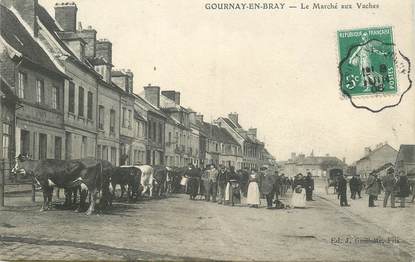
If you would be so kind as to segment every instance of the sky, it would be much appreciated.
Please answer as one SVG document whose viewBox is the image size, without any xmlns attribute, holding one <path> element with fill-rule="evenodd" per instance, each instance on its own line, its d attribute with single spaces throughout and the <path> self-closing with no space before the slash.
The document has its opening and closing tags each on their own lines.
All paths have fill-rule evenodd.
<svg viewBox="0 0 415 262">
<path fill-rule="evenodd" d="M 193 0 L 145 0 L 77 0 L 78 18 L 84 28 L 90 25 L 98 31 L 98 38 L 107 38 L 113 43 L 113 63 L 118 69 L 127 68 L 134 72 L 134 93 L 141 93 L 145 84 L 159 85 L 162 90 L 180 90 L 182 104 L 202 113 L 207 122 L 232 112 L 238 112 L 240 122 L 244 128 L 256 127 L 260 138 L 277 160 L 287 160 L 292 152 L 319 155 L 327 154 L 345 158 L 349 164 L 362 157 L 364 148 L 386 141 L 396 149 L 402 144 L 415 144 L 415 90 L 408 92 L 399 106 L 376 114 L 353 107 L 348 100 L 342 97 L 339 90 L 337 30 L 388 25 L 393 27 L 396 47 L 409 57 L 413 58 L 414 29 L 412 1 L 375 1 L 381 6 L 377 9 L 361 10 L 318 10 L 306 11 L 297 9 L 283 10 L 253 10 L 249 11 L 223 10 L 206 10 L 204 4 L 216 2 Z M 388 98 L 361 98 L 358 103 L 373 103 L 377 105 L 397 100 L 397 96 Z M 38 0 L 53 15 L 55 1 Z M 403 78 L 398 82 L 400 91 L 408 86 L 407 80 Z M 233 3 L 248 3 L 248 0 Z M 343 4 L 348 1 L 336 1 Z M 301 2 L 289 1 L 296 4 Z"/>
</svg>

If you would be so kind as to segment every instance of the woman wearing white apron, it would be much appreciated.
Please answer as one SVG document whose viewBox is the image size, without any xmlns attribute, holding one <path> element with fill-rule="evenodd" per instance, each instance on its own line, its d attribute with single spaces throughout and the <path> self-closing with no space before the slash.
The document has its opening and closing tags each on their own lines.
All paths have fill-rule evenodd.
<svg viewBox="0 0 415 262">
<path fill-rule="evenodd" d="M 249 179 L 249 184 L 247 194 L 247 204 L 251 207 L 257 208 L 260 204 L 260 195 L 258 183 L 258 177 L 257 172 L 256 174 L 254 170 L 252 170 Z"/>
<path fill-rule="evenodd" d="M 305 192 L 303 175 L 300 173 L 295 177 L 293 185 L 294 187 L 292 196 L 291 201 L 291 207 L 294 208 L 305 208 L 306 202 L 306 196 Z"/>
</svg>

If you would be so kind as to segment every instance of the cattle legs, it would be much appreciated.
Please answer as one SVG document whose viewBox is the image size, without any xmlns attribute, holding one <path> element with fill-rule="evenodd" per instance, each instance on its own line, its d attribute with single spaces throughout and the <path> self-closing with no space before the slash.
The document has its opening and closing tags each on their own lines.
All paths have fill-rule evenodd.
<svg viewBox="0 0 415 262">
<path fill-rule="evenodd" d="M 90 204 L 88 211 L 87 210 L 86 215 L 91 215 L 95 210 L 95 204 L 97 196 L 97 191 L 96 189 L 92 189 L 90 193 L 91 197 Z"/>
</svg>

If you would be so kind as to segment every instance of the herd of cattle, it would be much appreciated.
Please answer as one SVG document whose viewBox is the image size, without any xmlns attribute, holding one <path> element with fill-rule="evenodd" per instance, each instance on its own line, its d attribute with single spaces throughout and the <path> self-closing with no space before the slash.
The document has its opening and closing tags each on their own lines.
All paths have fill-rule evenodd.
<svg viewBox="0 0 415 262">
<path fill-rule="evenodd" d="M 92 214 L 95 210 L 95 205 L 99 195 L 99 204 L 101 208 L 111 206 L 115 195 L 115 189 L 118 184 L 121 189 L 121 198 L 126 190 L 128 202 L 134 198 L 147 194 L 151 197 L 156 196 L 160 197 L 175 191 L 180 185 L 181 177 L 187 169 L 181 168 L 172 169 L 168 167 L 161 166 L 139 165 L 124 166 L 114 167 L 109 161 L 92 159 L 66 160 L 47 159 L 45 160 L 32 160 L 25 156 L 19 155 L 16 159 L 16 164 L 11 172 L 18 174 L 24 174 L 30 176 L 33 180 L 42 190 L 44 199 L 41 211 L 48 210 L 52 203 L 53 188 L 63 188 L 65 191 L 65 204 L 71 205 L 73 203 L 72 198 L 76 199 L 79 192 L 79 202 L 78 211 L 83 209 L 86 205 L 86 197 L 90 194 L 90 203 L 86 213 L 88 215 Z"/>
</svg>

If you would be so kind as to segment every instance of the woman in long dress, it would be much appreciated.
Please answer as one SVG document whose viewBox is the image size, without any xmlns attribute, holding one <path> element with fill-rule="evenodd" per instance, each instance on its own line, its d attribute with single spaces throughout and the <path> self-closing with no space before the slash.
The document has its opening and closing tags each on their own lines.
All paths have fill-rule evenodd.
<svg viewBox="0 0 415 262">
<path fill-rule="evenodd" d="M 249 177 L 249 184 L 247 194 L 247 204 L 251 207 L 258 208 L 258 207 L 260 204 L 260 195 L 258 183 L 258 176 L 257 174 L 253 169 Z"/>
<path fill-rule="evenodd" d="M 294 208 L 305 208 L 306 204 L 306 197 L 303 178 L 302 174 L 301 173 L 297 175 L 294 181 L 294 187 L 291 200 L 291 207 Z"/>
</svg>

